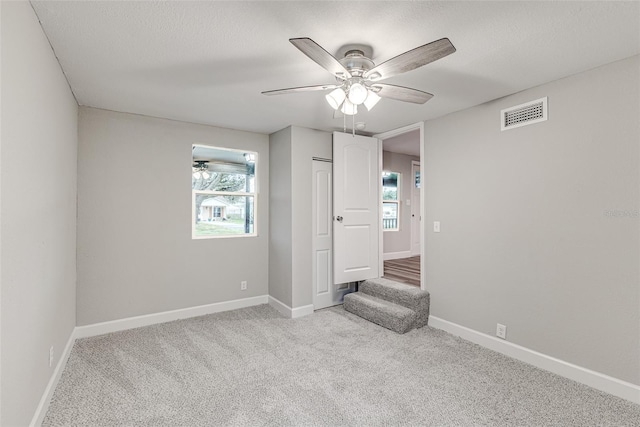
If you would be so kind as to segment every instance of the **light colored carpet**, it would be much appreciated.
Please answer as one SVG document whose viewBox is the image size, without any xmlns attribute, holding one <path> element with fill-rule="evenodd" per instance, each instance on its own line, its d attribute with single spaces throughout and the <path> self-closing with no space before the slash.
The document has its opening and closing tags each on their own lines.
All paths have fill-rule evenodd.
<svg viewBox="0 0 640 427">
<path fill-rule="evenodd" d="M 344 311 L 341 306 L 323 310 L 299 319 L 286 319 L 266 305 L 77 340 L 44 421 L 44 425 L 104 426 L 143 425 L 151 426 L 264 425 L 367 425 L 511 426 L 516 425 L 540 426 L 640 425 L 640 406 L 622 400 L 498 354 L 438 330 L 425 327 L 400 335 Z"/>
</svg>

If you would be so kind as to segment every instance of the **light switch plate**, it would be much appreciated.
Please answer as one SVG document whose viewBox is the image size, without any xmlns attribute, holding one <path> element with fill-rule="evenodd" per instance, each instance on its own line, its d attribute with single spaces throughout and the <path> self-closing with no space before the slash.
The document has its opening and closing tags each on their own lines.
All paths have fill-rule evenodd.
<svg viewBox="0 0 640 427">
<path fill-rule="evenodd" d="M 440 231 L 440 222 L 438 221 L 434 221 L 433 226 L 433 231 L 437 233 L 441 232 Z"/>
</svg>

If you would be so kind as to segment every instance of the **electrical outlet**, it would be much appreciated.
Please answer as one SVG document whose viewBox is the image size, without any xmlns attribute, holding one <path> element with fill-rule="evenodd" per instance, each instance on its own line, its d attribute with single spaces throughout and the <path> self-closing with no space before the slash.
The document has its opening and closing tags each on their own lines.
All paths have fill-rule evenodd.
<svg viewBox="0 0 640 427">
<path fill-rule="evenodd" d="M 242 291 L 247 290 L 247 281 L 241 281 L 241 286 L 240 288 Z"/>
<path fill-rule="evenodd" d="M 498 323 L 497 325 L 496 332 L 496 336 L 503 339 L 506 339 L 506 331 L 507 327 L 504 325 Z"/>
<path fill-rule="evenodd" d="M 438 221 L 434 221 L 433 224 L 433 231 L 437 233 L 441 232 L 440 231 L 440 222 Z"/>
<path fill-rule="evenodd" d="M 51 346 L 49 352 L 49 367 L 52 367 L 53 363 L 54 353 L 54 348 L 55 347 Z"/>
</svg>

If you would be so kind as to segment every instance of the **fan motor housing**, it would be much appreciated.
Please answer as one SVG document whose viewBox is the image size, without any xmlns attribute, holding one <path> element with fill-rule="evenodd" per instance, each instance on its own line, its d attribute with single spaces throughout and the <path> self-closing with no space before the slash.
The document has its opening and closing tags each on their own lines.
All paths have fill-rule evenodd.
<svg viewBox="0 0 640 427">
<path fill-rule="evenodd" d="M 358 49 L 354 49 L 346 51 L 344 57 L 338 61 L 349 71 L 352 76 L 363 76 L 365 72 L 373 68 L 375 65 L 373 61 L 365 56 L 363 51 Z"/>
</svg>

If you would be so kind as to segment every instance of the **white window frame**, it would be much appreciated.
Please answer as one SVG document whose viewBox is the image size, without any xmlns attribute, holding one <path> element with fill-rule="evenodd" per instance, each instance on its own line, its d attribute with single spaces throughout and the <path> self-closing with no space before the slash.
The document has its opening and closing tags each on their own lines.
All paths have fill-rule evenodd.
<svg viewBox="0 0 640 427">
<path fill-rule="evenodd" d="M 402 173 L 391 170 L 383 170 L 383 174 L 385 173 L 396 174 L 398 178 L 397 183 L 397 200 L 382 200 L 382 207 L 384 208 L 384 203 L 395 203 L 397 206 L 396 210 L 397 214 L 396 221 L 396 228 L 384 228 L 384 218 L 382 218 L 382 225 L 383 232 L 395 232 L 400 231 L 400 226 L 401 208 L 400 204 L 401 196 L 401 189 Z M 381 175 L 380 180 L 384 179 Z M 384 190 L 382 192 L 384 195 Z"/>
<path fill-rule="evenodd" d="M 258 174 L 259 162 L 259 156 L 257 152 L 252 150 L 243 150 L 211 145 L 199 144 L 192 144 L 193 148 L 198 147 L 230 151 L 241 153 L 250 153 L 255 154 L 254 179 L 255 184 L 253 192 L 234 192 L 224 191 L 196 190 L 192 188 L 191 206 L 192 212 L 191 216 L 192 236 L 192 240 L 237 238 L 254 237 L 258 237 L 258 206 L 259 184 Z M 222 235 L 212 235 L 196 236 L 196 224 L 195 220 L 197 213 L 195 208 L 196 204 L 196 194 L 206 194 L 214 196 L 228 196 L 253 197 L 253 233 Z M 193 164 L 193 155 L 191 158 L 191 164 Z"/>
</svg>

